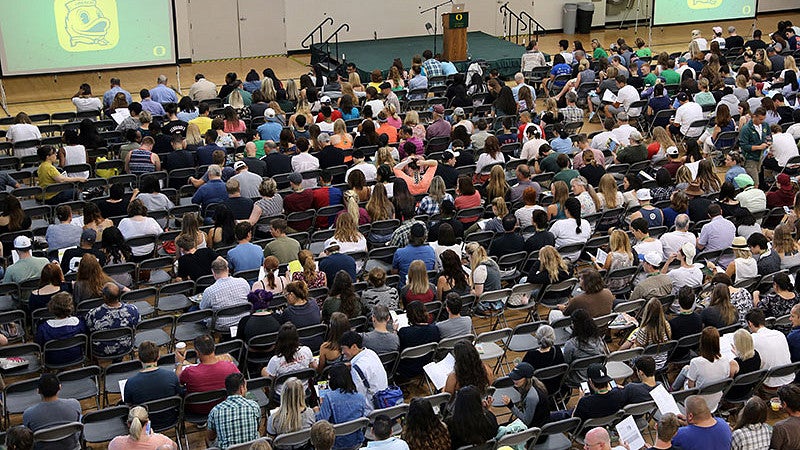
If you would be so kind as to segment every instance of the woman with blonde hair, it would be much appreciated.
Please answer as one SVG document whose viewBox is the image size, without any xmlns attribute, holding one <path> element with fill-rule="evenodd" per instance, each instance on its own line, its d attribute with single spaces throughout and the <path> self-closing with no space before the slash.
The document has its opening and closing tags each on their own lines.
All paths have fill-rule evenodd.
<svg viewBox="0 0 800 450">
<path fill-rule="evenodd" d="M 400 117 L 396 108 L 393 104 L 387 103 L 383 111 L 387 114 L 387 123 L 391 126 L 398 129 L 402 127 L 402 118 Z"/>
<path fill-rule="evenodd" d="M 609 242 L 609 250 L 608 255 L 605 261 L 597 261 L 593 255 L 592 258 L 598 270 L 604 270 L 609 271 L 632 266 L 635 260 L 634 254 L 632 248 L 628 234 L 620 229 L 615 229 L 611 231 Z M 614 287 L 609 286 L 609 289 L 616 289 Z"/>
<path fill-rule="evenodd" d="M 408 281 L 400 292 L 400 297 L 403 307 L 414 301 L 419 301 L 423 303 L 427 303 L 434 300 L 436 292 L 436 287 L 429 280 L 425 263 L 421 260 L 415 260 L 410 263 L 407 277 Z"/>
<path fill-rule="evenodd" d="M 492 200 L 498 198 L 505 199 L 511 189 L 505 177 L 505 171 L 501 165 L 495 165 L 490 172 L 486 187 L 487 200 Z"/>
<path fill-rule="evenodd" d="M 546 124 L 555 124 L 563 121 L 564 119 L 563 114 L 559 110 L 556 99 L 552 97 L 548 97 L 545 101 L 544 109 L 540 112 L 540 119 Z"/>
<path fill-rule="evenodd" d="M 538 260 L 534 260 L 526 282 L 539 286 L 533 290 L 530 296 L 531 301 L 537 299 L 540 291 L 550 284 L 554 284 L 565 281 L 571 277 L 570 269 L 566 262 L 558 251 L 552 245 L 546 245 L 539 250 Z"/>
<path fill-rule="evenodd" d="M 452 202 L 453 198 L 450 194 L 446 192 L 446 186 L 442 176 L 435 176 L 432 180 L 428 190 L 428 194 L 422 199 L 418 208 L 417 209 L 417 214 L 432 216 L 439 214 L 441 209 L 441 205 L 444 200 L 448 200 Z"/>
<path fill-rule="evenodd" d="M 670 147 L 677 145 L 663 126 L 655 126 L 652 131 L 652 135 L 653 139 L 651 144 L 649 144 L 647 148 L 648 154 L 648 158 L 656 162 L 666 158 L 666 150 Z"/>
<path fill-rule="evenodd" d="M 327 286 L 327 279 L 325 271 L 318 270 L 313 254 L 309 250 L 305 249 L 298 252 L 298 261 L 303 269 L 292 273 L 291 278 L 292 282 L 303 282 L 311 289 Z"/>
<path fill-rule="evenodd" d="M 345 214 L 349 214 L 357 224 L 358 226 L 370 223 L 370 217 L 366 210 L 359 205 L 360 198 L 358 192 L 354 190 L 349 190 L 344 193 L 343 198 L 344 196 L 343 202 L 345 207 L 345 211 L 339 213 L 339 215 Z M 369 187 L 364 188 L 369 194 Z M 357 170 L 352 173 L 363 173 Z"/>
<path fill-rule="evenodd" d="M 800 245 L 792 236 L 792 227 L 787 224 L 780 224 L 774 229 L 772 242 L 774 251 L 776 251 L 781 261 L 781 270 L 800 265 Z"/>
<path fill-rule="evenodd" d="M 261 84 L 260 90 L 264 97 L 266 103 L 278 100 L 277 99 L 277 93 L 274 84 L 273 80 L 269 77 L 264 77 Z M 287 86 L 288 89 L 288 83 Z"/>
<path fill-rule="evenodd" d="M 751 333 L 745 329 L 738 329 L 733 336 L 733 352 L 736 357 L 731 364 L 731 377 L 735 377 L 736 375 L 750 373 L 761 369 L 761 357 L 757 350 L 755 350 Z M 733 395 L 734 390 L 740 387 L 735 387 L 731 389 Z M 737 396 L 731 398 L 740 398 Z"/>
<path fill-rule="evenodd" d="M 342 97 L 348 96 L 351 100 L 353 105 L 358 105 L 359 103 L 358 97 L 355 93 L 353 85 L 346 81 L 340 82 Z M 341 103 L 340 106 L 341 108 Z"/>
<path fill-rule="evenodd" d="M 253 284 L 251 291 L 255 291 L 260 289 L 265 291 L 270 292 L 274 295 L 278 295 L 283 293 L 286 283 L 286 281 L 284 277 L 278 275 L 279 261 L 275 256 L 269 256 L 264 259 L 262 266 L 264 277 Z"/>
<path fill-rule="evenodd" d="M 288 125 L 294 129 L 298 129 L 299 128 L 296 122 L 296 118 L 299 114 L 305 116 L 306 120 L 306 126 L 310 128 L 311 125 L 314 124 L 314 117 L 311 112 L 311 106 L 305 99 L 301 99 L 296 106 L 295 112 L 289 119 Z"/>
<path fill-rule="evenodd" d="M 407 111 L 403 123 L 404 126 L 409 126 L 413 132 L 413 136 L 421 140 L 426 140 L 426 130 L 424 126 L 420 122 L 419 116 L 417 111 L 411 110 L 412 111 Z"/>
<path fill-rule="evenodd" d="M 552 183 L 551 190 L 553 197 L 553 201 L 547 208 L 548 216 L 548 220 L 558 219 L 562 219 L 566 218 L 564 205 L 569 196 L 570 191 L 566 183 L 560 180 Z"/>
<path fill-rule="evenodd" d="M 501 289 L 499 268 L 494 260 L 490 259 L 485 249 L 478 243 L 474 242 L 466 243 L 465 250 L 469 259 L 471 273 L 469 279 L 472 294 L 478 297 L 485 292 L 487 292 Z M 502 307 L 502 301 L 492 306 L 498 307 Z"/>
<path fill-rule="evenodd" d="M 283 213 L 283 198 L 277 191 L 277 184 L 273 178 L 265 177 L 259 186 L 259 193 L 262 197 L 255 202 L 248 221 L 254 226 L 261 220 L 270 217 L 278 216 Z M 268 233 L 268 225 L 258 225 L 261 232 Z"/>
<path fill-rule="evenodd" d="M 399 90 L 405 88 L 405 82 L 402 77 L 400 71 L 397 66 L 394 65 L 389 68 L 389 74 L 387 79 L 392 85 L 392 90 Z"/>
<path fill-rule="evenodd" d="M 275 412 L 268 417 L 266 429 L 267 435 L 274 437 L 278 435 L 299 431 L 310 428 L 316 421 L 314 410 L 307 407 L 305 401 L 305 389 L 303 383 L 296 378 L 292 377 L 287 380 L 284 384 L 280 399 L 280 405 Z"/>
<path fill-rule="evenodd" d="M 625 202 L 623 194 L 618 189 L 616 181 L 613 175 L 607 173 L 600 178 L 597 191 L 601 210 L 608 210 L 618 208 L 623 206 Z"/>
<path fill-rule="evenodd" d="M 389 146 L 378 148 L 376 153 L 375 164 L 376 167 L 379 167 L 384 164 L 390 167 L 393 167 L 398 163 L 393 155 L 393 152 L 397 153 L 397 149 Z"/>
<path fill-rule="evenodd" d="M 509 214 L 508 206 L 505 200 L 500 197 L 495 197 L 490 203 L 493 216 L 481 225 L 479 224 L 482 222 L 477 222 L 471 225 L 464 233 L 465 237 L 472 233 L 483 230 L 484 231 L 492 231 L 498 234 L 505 233 L 502 222 L 503 218 L 504 217 Z"/>
<path fill-rule="evenodd" d="M 682 165 L 677 169 L 675 179 L 677 189 L 685 189 L 688 185 L 694 181 L 691 171 L 686 165 Z M 680 187 L 682 183 L 684 186 Z"/>
<path fill-rule="evenodd" d="M 583 176 L 579 176 L 570 180 L 571 189 L 574 196 L 581 202 L 581 215 L 588 215 L 596 213 L 600 208 L 600 201 L 594 189 Z"/>
<path fill-rule="evenodd" d="M 342 119 L 336 119 L 333 124 L 333 133 L 330 138 L 330 142 L 333 146 L 343 150 L 352 149 L 353 147 L 353 138 L 347 131 L 347 127 L 345 121 Z"/>
<path fill-rule="evenodd" d="M 198 147 L 204 145 L 204 140 L 196 123 L 189 123 L 186 129 L 186 141 L 187 147 L 191 146 Z"/>
<path fill-rule="evenodd" d="M 362 83 L 359 74 L 355 71 L 348 74 L 348 81 L 351 85 L 353 90 L 356 92 L 364 92 L 365 88 Z"/>
<path fill-rule="evenodd" d="M 334 236 L 325 241 L 324 248 L 327 248 L 330 243 L 334 241 L 338 242 L 341 253 L 346 253 L 367 252 L 367 241 L 364 235 L 360 232 L 356 221 L 350 213 L 342 213 L 336 219 Z"/>
<path fill-rule="evenodd" d="M 177 444 L 165 435 L 151 431 L 150 422 L 147 409 L 141 406 L 133 406 L 129 412 L 127 422 L 129 429 L 129 434 L 125 436 L 117 436 L 108 445 L 108 450 L 152 450 L 168 448 L 177 449 Z"/>
<path fill-rule="evenodd" d="M 286 93 L 287 100 L 293 104 L 297 104 L 300 99 L 300 93 L 295 80 L 291 78 L 287 80 L 285 89 Z"/>
<path fill-rule="evenodd" d="M 741 281 L 754 278 L 758 275 L 758 269 L 756 260 L 754 259 L 746 240 L 742 235 L 735 237 L 731 246 L 735 258 L 727 267 L 725 273 L 735 281 Z"/>
<path fill-rule="evenodd" d="M 395 215 L 394 206 L 387 196 L 386 189 L 383 183 L 378 183 L 373 186 L 370 198 L 366 206 L 366 210 L 370 218 L 371 222 L 382 220 L 388 220 L 393 219 Z"/>
<path fill-rule="evenodd" d="M 625 343 L 620 346 L 620 351 L 634 347 L 646 347 L 650 345 L 665 343 L 671 339 L 671 328 L 669 323 L 666 319 L 661 302 L 657 299 L 650 299 L 644 308 L 641 325 L 629 335 Z M 656 369 L 660 369 L 664 367 L 667 362 L 668 351 L 655 353 L 654 357 L 656 364 Z"/>
</svg>

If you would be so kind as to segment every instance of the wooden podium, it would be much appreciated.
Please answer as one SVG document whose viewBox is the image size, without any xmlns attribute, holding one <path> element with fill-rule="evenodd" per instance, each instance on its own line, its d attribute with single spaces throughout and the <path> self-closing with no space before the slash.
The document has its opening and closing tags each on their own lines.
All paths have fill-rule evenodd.
<svg viewBox="0 0 800 450">
<path fill-rule="evenodd" d="M 442 14 L 443 33 L 443 53 L 444 58 L 451 62 L 467 60 L 467 31 L 469 19 L 469 12 L 454 12 L 452 13 L 446 13 Z"/>
</svg>

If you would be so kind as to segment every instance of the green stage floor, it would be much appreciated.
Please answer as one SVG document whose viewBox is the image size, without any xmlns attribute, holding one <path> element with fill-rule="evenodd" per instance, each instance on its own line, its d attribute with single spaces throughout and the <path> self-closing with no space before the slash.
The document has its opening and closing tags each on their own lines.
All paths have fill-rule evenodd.
<svg viewBox="0 0 800 450">
<path fill-rule="evenodd" d="M 425 49 L 433 49 L 433 36 L 426 35 L 412 37 L 346 42 L 339 43 L 338 50 L 339 59 L 344 54 L 347 62 L 355 62 L 363 83 L 369 81 L 369 73 L 376 68 L 381 69 L 386 75 L 394 59 L 400 57 L 405 68 L 410 68 L 412 57 L 417 54 L 422 54 Z M 497 69 L 503 77 L 512 77 L 519 70 L 521 57 L 525 50 L 522 46 L 503 40 L 482 32 L 469 32 L 467 36 L 468 45 L 467 52 L 468 56 L 471 60 L 482 59 L 488 63 L 491 69 Z M 324 47 L 316 43 L 312 51 L 312 58 L 322 58 Z M 467 62 L 454 62 L 459 71 L 464 72 L 468 64 Z M 437 51 L 442 52 L 442 39 L 440 35 L 437 39 Z M 331 44 L 330 49 L 331 53 L 335 52 L 335 46 Z"/>
</svg>

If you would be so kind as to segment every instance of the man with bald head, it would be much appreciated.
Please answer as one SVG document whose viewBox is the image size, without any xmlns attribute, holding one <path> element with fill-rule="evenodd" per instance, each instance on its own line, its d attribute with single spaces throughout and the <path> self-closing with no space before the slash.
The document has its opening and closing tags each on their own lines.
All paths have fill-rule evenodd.
<svg viewBox="0 0 800 450">
<path fill-rule="evenodd" d="M 266 163 L 262 160 L 256 157 L 257 149 L 257 145 L 252 141 L 245 143 L 245 155 L 243 159 L 248 168 L 249 172 L 253 173 L 263 178 L 266 168 Z"/>
<path fill-rule="evenodd" d="M 729 450 L 731 446 L 731 439 L 732 435 L 730 427 L 723 419 L 712 416 L 711 412 L 703 396 L 694 395 L 688 397 L 685 402 L 686 416 L 687 425 L 680 428 L 672 441 L 673 445 L 684 450 Z"/>
<path fill-rule="evenodd" d="M 587 432 L 584 439 L 584 448 L 594 450 L 622 450 L 626 448 L 621 446 L 613 447 L 611 445 L 611 440 L 608 431 L 602 427 L 595 427 Z"/>
<path fill-rule="evenodd" d="M 292 172 L 291 161 L 291 157 L 280 152 L 276 143 L 271 140 L 266 140 L 264 143 L 264 149 L 265 155 L 262 159 L 265 163 L 265 169 L 264 176 L 273 177 L 280 174 L 287 174 Z"/>
<path fill-rule="evenodd" d="M 135 328 L 141 318 L 136 305 L 120 302 L 121 294 L 128 289 L 114 282 L 107 282 L 102 289 L 103 304 L 89 311 L 85 319 L 87 328 L 90 333 L 127 327 Z M 130 349 L 133 343 L 130 338 L 121 338 L 111 341 L 94 342 L 92 351 L 94 355 L 106 356 L 123 355 Z"/>
<path fill-rule="evenodd" d="M 534 188 L 538 194 L 542 192 L 542 189 L 538 182 L 531 181 L 531 172 L 530 167 L 526 164 L 522 164 L 517 167 L 515 172 L 517 180 L 517 184 L 512 187 L 511 190 L 510 199 L 512 203 L 520 201 L 522 198 L 523 192 L 529 187 Z"/>
</svg>

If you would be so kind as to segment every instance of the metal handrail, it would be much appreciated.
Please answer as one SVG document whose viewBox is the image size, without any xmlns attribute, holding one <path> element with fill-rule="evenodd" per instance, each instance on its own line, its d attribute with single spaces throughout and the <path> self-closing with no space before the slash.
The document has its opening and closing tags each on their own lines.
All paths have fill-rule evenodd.
<svg viewBox="0 0 800 450">
<path fill-rule="evenodd" d="M 301 43 L 301 47 L 305 48 L 309 48 L 314 45 L 315 41 L 315 33 L 319 32 L 319 41 L 321 42 L 323 39 L 323 28 L 326 23 L 334 24 L 333 17 L 327 17 L 305 37 Z M 306 45 L 306 42 L 311 38 L 311 43 Z"/>
<path fill-rule="evenodd" d="M 321 42 L 326 45 L 326 52 L 330 60 L 330 43 L 331 39 L 335 39 L 334 43 L 335 47 L 335 53 L 337 61 L 339 57 L 339 32 L 343 29 L 348 32 L 351 30 L 348 23 L 342 23 L 325 41 Z"/>
<path fill-rule="evenodd" d="M 499 8 L 504 15 L 504 37 L 510 41 L 513 35 L 515 43 L 519 44 L 519 31 L 524 31 L 528 29 L 528 24 L 522 20 L 520 16 L 511 10 L 508 6 L 509 2 L 507 2 Z M 515 19 L 513 22 L 507 19 L 510 17 Z"/>
<path fill-rule="evenodd" d="M 519 15 L 521 19 L 526 18 L 528 19 L 528 39 L 529 43 L 532 38 L 531 32 L 533 32 L 533 37 L 538 40 L 540 29 L 542 34 L 546 31 L 544 27 L 535 19 L 531 16 L 525 11 L 522 11 Z"/>
</svg>

